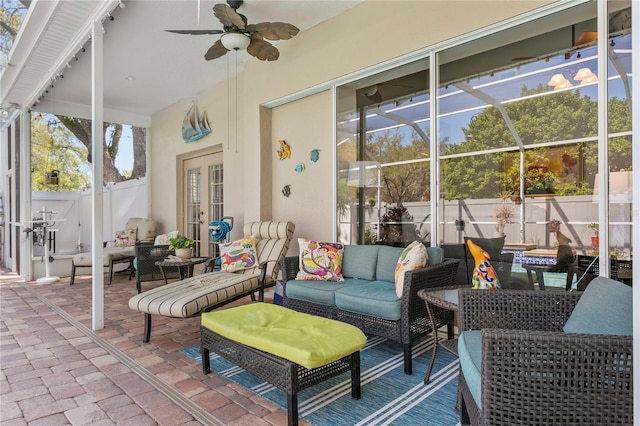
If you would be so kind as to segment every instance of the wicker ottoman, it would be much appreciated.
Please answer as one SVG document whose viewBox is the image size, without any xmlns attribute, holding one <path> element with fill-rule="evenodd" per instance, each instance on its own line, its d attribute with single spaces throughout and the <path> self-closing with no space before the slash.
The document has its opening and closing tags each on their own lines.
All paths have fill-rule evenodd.
<svg viewBox="0 0 640 426">
<path fill-rule="evenodd" d="M 288 425 L 298 425 L 298 412 L 297 395 L 299 391 L 346 372 L 351 372 L 351 394 L 354 399 L 360 399 L 360 350 L 366 342 L 366 338 L 360 330 L 346 323 L 301 313 L 276 305 L 264 303 L 254 303 L 249 305 L 201 314 L 201 348 L 204 374 L 210 373 L 209 351 L 214 352 L 281 390 L 287 393 Z"/>
</svg>

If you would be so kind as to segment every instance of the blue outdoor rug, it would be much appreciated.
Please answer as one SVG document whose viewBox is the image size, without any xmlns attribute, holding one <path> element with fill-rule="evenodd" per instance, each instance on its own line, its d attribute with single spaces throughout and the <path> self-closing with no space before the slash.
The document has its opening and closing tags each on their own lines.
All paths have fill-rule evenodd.
<svg viewBox="0 0 640 426">
<path fill-rule="evenodd" d="M 439 349 L 429 385 L 424 385 L 423 380 L 431 355 L 433 338 L 429 337 L 413 346 L 413 375 L 404 375 L 402 345 L 379 337 L 371 337 L 361 352 L 361 400 L 351 399 L 350 374 L 346 373 L 306 389 L 298 394 L 299 416 L 314 425 L 432 425 L 453 426 L 459 424 L 459 416 L 455 411 L 458 375 L 458 359 L 444 349 Z M 215 354 L 211 352 L 211 369 L 221 376 L 240 385 L 274 403 L 286 410 L 286 394 Z M 199 346 L 181 349 L 182 353 L 201 363 Z"/>
</svg>

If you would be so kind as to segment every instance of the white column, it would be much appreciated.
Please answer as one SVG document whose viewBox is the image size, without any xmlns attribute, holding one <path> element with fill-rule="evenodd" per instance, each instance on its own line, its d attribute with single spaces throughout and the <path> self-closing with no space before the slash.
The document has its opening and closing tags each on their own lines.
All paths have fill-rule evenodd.
<svg viewBox="0 0 640 426">
<path fill-rule="evenodd" d="M 19 206 L 14 198 L 12 209 L 15 208 L 13 218 L 19 217 L 21 222 L 32 220 L 32 206 L 31 199 L 32 195 L 31 186 L 31 115 L 26 108 L 22 108 L 20 116 L 20 136 L 19 147 L 21 154 L 20 159 L 21 165 L 17 164 L 15 154 L 11 160 L 13 162 L 12 169 L 14 172 L 13 186 L 19 181 L 19 187 L 14 187 L 14 191 L 19 191 L 21 201 Z M 20 241 L 19 247 L 20 253 L 20 276 L 29 282 L 33 279 L 32 254 L 33 245 L 31 233 L 24 233 L 25 226 L 14 227 L 16 239 Z M 14 148 L 17 147 L 10 135 L 10 142 Z M 16 260 L 16 247 L 14 244 L 13 256 Z M 14 174 L 19 168 L 20 176 Z M 15 216 L 18 211 L 19 208 L 19 216 Z M 15 138 L 16 133 L 14 129 L 13 133 Z M 11 243 L 15 244 L 17 241 Z"/>
<path fill-rule="evenodd" d="M 92 188 L 92 212 L 93 216 L 92 235 L 92 330 L 98 330 L 104 328 L 104 272 L 103 261 L 104 255 L 103 244 L 103 112 L 103 30 L 101 22 L 94 20 L 92 28 L 92 130 L 92 167 L 93 171 Z"/>
<path fill-rule="evenodd" d="M 599 276 L 610 277 L 609 240 L 609 184 L 608 139 L 608 37 L 599 37 L 597 42 L 598 50 L 598 135 L 598 154 L 599 202 L 598 208 L 600 233 L 599 238 Z M 598 34 L 608 34 L 608 6 L 606 1 L 599 1 L 598 6 Z"/>
</svg>

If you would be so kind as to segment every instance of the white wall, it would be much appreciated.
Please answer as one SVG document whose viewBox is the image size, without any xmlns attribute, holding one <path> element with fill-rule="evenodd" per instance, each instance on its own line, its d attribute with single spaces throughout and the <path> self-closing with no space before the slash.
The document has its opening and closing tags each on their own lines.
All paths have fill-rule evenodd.
<svg viewBox="0 0 640 426">
<path fill-rule="evenodd" d="M 281 111 L 265 111 L 263 106 L 298 92 L 326 84 L 333 80 L 521 14 L 553 2 L 549 1 L 382 1 L 366 0 L 336 17 L 301 33 L 292 39 L 278 44 L 281 55 L 277 62 L 262 62 L 250 56 L 244 63 L 244 70 L 238 77 L 238 100 L 237 134 L 232 112 L 236 110 L 235 81 L 231 80 L 231 97 L 227 99 L 227 84 L 216 85 L 196 97 L 199 105 L 207 108 L 213 133 L 195 143 L 185 144 L 180 135 L 181 123 L 192 99 L 188 99 L 155 115 L 152 121 L 150 152 L 151 170 L 151 214 L 162 221 L 177 226 L 177 209 L 180 192 L 176 186 L 177 178 L 176 156 L 220 144 L 223 148 L 225 180 L 225 214 L 232 215 L 237 220 L 231 237 L 239 237 L 244 221 L 296 218 L 296 238 L 304 233 L 331 238 L 335 235 L 334 224 L 327 219 L 335 217 L 333 193 L 325 190 L 333 180 L 333 170 L 325 170 L 333 160 L 334 122 L 332 103 L 323 95 L 320 100 L 300 99 L 289 106 L 294 110 L 309 108 L 303 123 L 314 123 L 305 133 L 297 121 L 276 123 Z M 318 165 L 324 173 L 314 185 L 322 186 L 312 206 L 305 200 L 287 211 L 288 202 L 280 198 L 281 180 L 289 177 L 281 175 L 280 166 L 274 159 L 274 146 L 278 138 L 290 139 L 300 155 L 311 147 L 321 149 L 321 159 Z M 233 60 L 233 55 L 229 54 L 217 60 Z M 305 209 L 308 214 L 298 214 Z"/>
<path fill-rule="evenodd" d="M 292 220 L 296 225 L 296 239 L 290 244 L 289 253 L 298 253 L 297 237 L 319 240 L 334 240 L 334 195 L 334 163 L 335 153 L 332 128 L 325 124 L 332 121 L 332 92 L 330 90 L 272 109 L 271 161 L 273 190 L 271 195 L 272 213 L 273 220 Z M 276 152 L 279 148 L 279 140 L 283 140 L 291 147 L 291 159 L 280 160 Z M 319 160 L 315 162 L 310 161 L 310 151 L 319 148 Z M 290 185 L 291 195 L 286 198 L 281 191 L 285 185 Z M 298 164 L 304 165 L 306 171 L 298 173 L 294 170 Z"/>
</svg>

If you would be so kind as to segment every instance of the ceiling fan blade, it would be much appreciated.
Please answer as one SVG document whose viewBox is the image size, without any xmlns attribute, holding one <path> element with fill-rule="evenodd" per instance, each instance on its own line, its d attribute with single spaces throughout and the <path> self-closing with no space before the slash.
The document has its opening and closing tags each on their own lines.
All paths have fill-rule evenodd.
<svg viewBox="0 0 640 426">
<path fill-rule="evenodd" d="M 222 44 L 220 40 L 218 40 L 209 48 L 205 55 L 205 59 L 207 60 L 211 60 L 216 59 L 225 55 L 228 51 Z"/>
<path fill-rule="evenodd" d="M 261 39 L 256 38 L 252 38 L 247 50 L 249 54 L 261 60 L 265 61 L 272 61 L 277 60 L 279 56 L 279 52 L 277 48 L 266 41 Z"/>
<path fill-rule="evenodd" d="M 164 30 L 167 32 L 175 33 L 179 34 L 200 35 L 221 34 L 224 32 L 221 30 Z"/>
<path fill-rule="evenodd" d="M 213 9 L 215 15 L 220 21 L 224 26 L 234 26 L 240 29 L 245 29 L 245 24 L 241 16 L 232 8 L 226 4 L 216 4 Z"/>
<path fill-rule="evenodd" d="M 291 24 L 280 22 L 263 22 L 254 25 L 255 31 L 261 34 L 265 39 L 272 40 L 287 40 L 291 38 L 299 33 L 299 29 L 295 26 Z"/>
</svg>

